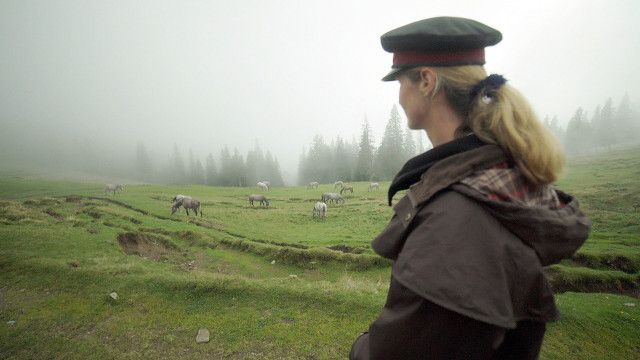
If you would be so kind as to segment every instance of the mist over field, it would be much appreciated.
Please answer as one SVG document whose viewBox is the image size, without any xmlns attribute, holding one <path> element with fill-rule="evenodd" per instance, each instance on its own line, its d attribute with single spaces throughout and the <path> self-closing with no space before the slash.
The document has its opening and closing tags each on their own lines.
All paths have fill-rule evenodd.
<svg viewBox="0 0 640 360">
<path fill-rule="evenodd" d="M 250 150 L 263 165 L 269 151 L 270 169 L 278 168 L 285 184 L 299 183 L 301 153 L 310 151 L 318 135 L 334 152 L 341 140 L 353 155 L 360 143 L 364 118 L 369 122 L 372 145 L 379 146 L 397 100 L 398 84 L 379 81 L 390 67 L 392 55 L 381 50 L 379 38 L 384 32 L 412 21 L 435 16 L 459 16 L 477 19 L 503 32 L 503 42 L 487 49 L 487 71 L 503 74 L 511 84 L 523 92 L 540 116 L 562 139 L 569 153 L 590 153 L 613 142 L 622 144 L 640 141 L 639 122 L 640 77 L 632 70 L 640 61 L 640 45 L 636 21 L 640 16 L 640 3 L 633 1 L 510 2 L 506 1 L 427 1 L 372 2 L 366 1 L 245 1 L 241 2 L 127 1 L 94 2 L 76 1 L 13 1 L 0 2 L 0 168 L 105 180 L 181 182 L 171 177 L 178 154 L 187 171 L 198 162 L 205 173 L 209 153 L 217 170 L 221 170 L 226 145 L 229 158 L 249 162 Z M 419 138 L 428 147 L 426 135 L 405 129 L 404 114 L 398 106 L 403 135 L 412 134 L 417 146 Z M 153 177 L 136 173 L 141 157 L 148 160 Z M 612 118 L 620 124 L 614 137 L 601 136 L 602 129 L 609 129 Z M 606 105 L 611 98 L 609 120 L 596 116 Z M 616 112 L 621 108 L 628 109 L 629 116 Z"/>
<path fill-rule="evenodd" d="M 524 332 L 533 348 L 542 321 L 551 320 L 551 290 L 562 318 L 547 323 L 539 359 L 637 359 L 640 335 L 640 84 L 639 0 L 501 1 L 248 0 L 235 2 L 192 0 L 0 0 L 0 359 L 345 359 L 362 332 L 383 327 L 401 329 L 377 338 L 402 339 L 414 315 L 450 312 L 448 317 L 437 315 L 438 329 L 469 330 L 483 337 L 436 335 L 465 351 L 490 339 L 499 354 Z M 501 74 L 528 99 L 541 121 L 564 147 L 567 162 L 556 182 L 555 155 L 537 187 L 531 186 L 532 169 L 505 167 L 519 156 L 510 151 L 507 161 L 470 135 L 450 145 L 477 151 L 448 157 L 425 172 L 434 162 L 412 161 L 396 183 L 391 181 L 408 159 L 433 148 L 425 131 L 410 130 L 398 97 L 399 83 L 380 81 L 392 65 L 392 56 L 380 47 L 381 34 L 410 22 L 439 15 L 472 18 L 503 32 L 503 41 L 486 49 L 487 72 Z M 434 278 L 433 292 L 413 289 L 408 283 L 428 283 Z M 396 276 L 397 270 L 420 279 L 406 283 Z M 449 156 L 449 147 L 418 159 Z M 422 171 L 424 177 L 401 198 L 407 188 Z M 441 279 L 449 279 L 461 291 L 451 291 Z M 393 350 L 410 351 L 394 343 Z"/>
</svg>

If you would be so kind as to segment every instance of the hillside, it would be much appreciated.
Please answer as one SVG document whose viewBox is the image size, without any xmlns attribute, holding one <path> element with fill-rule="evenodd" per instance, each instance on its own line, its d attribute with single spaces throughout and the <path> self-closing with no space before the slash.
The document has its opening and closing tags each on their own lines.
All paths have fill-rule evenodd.
<svg viewBox="0 0 640 360">
<path fill-rule="evenodd" d="M 355 336 L 366 328 L 384 305 L 389 276 L 389 264 L 371 252 L 369 242 L 385 225 L 392 213 L 385 201 L 385 183 L 378 192 L 368 192 L 366 183 L 356 183 L 345 204 L 330 207 L 327 221 L 311 218 L 311 209 L 321 192 L 332 190 L 333 185 L 322 185 L 315 191 L 304 187 L 276 188 L 266 193 L 272 201 L 269 207 L 251 207 L 245 198 L 259 189 L 188 186 L 131 185 L 116 195 L 105 194 L 102 185 L 11 176 L 0 177 L 0 308 L 0 358 L 14 358 L 201 358 L 344 359 Z M 638 304 L 640 267 L 640 148 L 572 161 L 558 187 L 576 196 L 594 223 L 591 237 L 573 259 L 548 268 L 564 318 L 550 325 L 543 348 L 542 359 L 628 359 L 638 353 L 640 333 Z M 202 200 L 204 217 L 187 217 L 183 210 L 170 217 L 171 198 L 181 192 Z M 211 331 L 211 342 L 196 345 L 195 334 L 203 327 Z M 110 292 L 118 293 L 118 301 L 108 297 Z"/>
</svg>

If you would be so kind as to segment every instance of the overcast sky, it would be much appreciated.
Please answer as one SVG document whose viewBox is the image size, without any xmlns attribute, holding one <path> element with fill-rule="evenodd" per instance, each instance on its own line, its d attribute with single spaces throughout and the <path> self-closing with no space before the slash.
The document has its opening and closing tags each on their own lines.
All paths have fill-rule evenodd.
<svg viewBox="0 0 640 360">
<path fill-rule="evenodd" d="M 390 67 L 392 55 L 383 51 L 378 37 L 385 32 L 413 21 L 436 16 L 471 17 L 503 32 L 503 42 L 487 49 L 487 71 L 502 74 L 529 99 L 540 117 L 557 115 L 564 124 L 579 105 L 589 111 L 610 96 L 617 103 L 626 92 L 636 104 L 640 93 L 640 76 L 636 68 L 640 63 L 640 1 L 376 1 L 130 1 L 52 1 L 0 0 L 0 128 L 38 127 L 47 136 L 70 132 L 97 142 L 109 142 L 134 151 L 135 143 L 141 139 L 155 154 L 165 157 L 175 141 L 185 152 L 191 147 L 202 159 L 209 151 L 217 155 L 222 146 L 238 147 L 244 155 L 256 139 L 279 158 L 287 179 L 293 179 L 301 150 L 318 133 L 329 139 L 339 135 L 348 139 L 358 136 L 365 113 L 379 141 L 393 104 L 397 102 L 398 84 L 379 81 Z"/>
</svg>

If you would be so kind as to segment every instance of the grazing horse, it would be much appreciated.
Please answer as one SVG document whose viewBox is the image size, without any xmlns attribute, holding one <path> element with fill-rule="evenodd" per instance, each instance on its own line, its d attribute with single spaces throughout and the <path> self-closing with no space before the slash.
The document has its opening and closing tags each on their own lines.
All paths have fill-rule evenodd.
<svg viewBox="0 0 640 360">
<path fill-rule="evenodd" d="M 335 182 L 334 183 L 334 189 L 339 188 L 337 187 L 342 187 L 344 186 L 344 182 L 342 181 L 337 181 Z"/>
<path fill-rule="evenodd" d="M 268 190 L 270 190 L 271 186 L 271 185 L 270 181 L 265 180 L 261 181 L 261 182 L 267 186 Z"/>
<path fill-rule="evenodd" d="M 307 185 L 307 189 L 317 189 L 319 185 L 319 183 L 314 181 L 315 182 L 311 182 Z"/>
<path fill-rule="evenodd" d="M 327 207 L 326 203 L 322 202 L 316 202 L 314 206 L 312 217 L 318 217 L 324 219 L 322 220 L 326 219 L 327 211 Z"/>
<path fill-rule="evenodd" d="M 344 203 L 345 201 L 343 197 L 340 194 L 336 193 L 323 193 L 321 199 L 322 202 L 326 203 L 335 201 L 338 204 Z"/>
<path fill-rule="evenodd" d="M 343 194 L 343 192 L 350 191 L 351 194 L 353 194 L 353 187 L 351 185 L 345 184 L 340 191 L 340 194 Z"/>
<path fill-rule="evenodd" d="M 108 194 L 112 191 L 114 196 L 118 190 L 123 191 L 124 187 L 123 185 L 119 184 L 107 184 L 104 190 L 106 194 Z"/>
<path fill-rule="evenodd" d="M 378 190 L 379 188 L 379 183 L 375 182 L 371 182 L 369 186 L 369 190 L 367 191 Z"/>
<path fill-rule="evenodd" d="M 258 188 L 262 189 L 260 190 L 265 190 L 265 191 L 269 190 L 269 186 L 263 182 L 258 182 L 257 184 Z"/>
<path fill-rule="evenodd" d="M 197 217 L 199 211 L 201 217 L 203 216 L 203 212 L 200 208 L 201 203 L 197 200 L 189 196 L 179 195 L 173 198 L 173 202 L 171 210 L 171 216 L 182 206 L 185 210 L 188 216 L 189 214 L 189 209 L 193 210 Z"/>
<path fill-rule="evenodd" d="M 269 206 L 269 200 L 263 195 L 261 195 L 251 194 L 248 199 L 251 206 L 254 206 L 254 201 L 259 201 L 260 203 L 260 205 L 264 205 Z"/>
</svg>

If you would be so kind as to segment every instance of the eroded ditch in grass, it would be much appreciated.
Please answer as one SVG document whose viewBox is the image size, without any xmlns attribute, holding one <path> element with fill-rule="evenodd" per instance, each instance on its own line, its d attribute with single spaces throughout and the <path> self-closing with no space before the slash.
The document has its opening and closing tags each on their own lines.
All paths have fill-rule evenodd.
<svg viewBox="0 0 640 360">
<path fill-rule="evenodd" d="M 117 235 L 117 240 L 124 253 L 128 255 L 135 255 L 158 261 L 163 260 L 167 260 L 170 255 L 178 250 L 178 248 L 168 240 L 158 235 L 138 232 L 128 232 Z"/>
<path fill-rule="evenodd" d="M 596 269 L 609 269 L 618 270 L 628 274 L 634 274 L 640 272 L 640 263 L 622 255 L 600 255 L 577 253 L 566 263 L 571 263 L 571 262 L 580 266 Z"/>
<path fill-rule="evenodd" d="M 153 232 L 171 237 L 178 237 L 186 240 L 191 234 L 190 246 L 198 243 L 202 246 L 208 244 L 248 252 L 289 265 L 305 268 L 315 268 L 319 264 L 331 262 L 344 263 L 351 270 L 357 271 L 377 267 L 389 267 L 391 262 L 374 255 L 361 254 L 364 249 L 351 247 L 346 245 L 336 245 L 325 248 L 319 247 L 310 248 L 304 245 L 253 239 L 225 230 L 221 224 L 212 223 L 206 219 L 191 218 L 186 222 L 200 227 L 219 231 L 229 236 L 218 237 L 186 231 L 187 238 L 177 233 L 158 228 L 154 229 L 140 228 L 144 232 L 136 238 L 143 253 L 148 250 L 150 235 L 153 243 L 157 243 L 157 239 L 153 240 Z M 598 273 L 577 275 L 570 269 L 560 270 L 556 268 L 545 271 L 549 278 L 554 291 L 601 292 L 617 293 L 640 297 L 640 276 L 637 272 L 637 264 L 623 256 L 592 255 L 584 256 L 577 254 L 573 259 L 568 261 L 569 265 L 584 269 L 603 270 L 603 274 L 609 270 L 615 270 L 621 274 L 613 276 L 609 274 L 605 276 Z M 84 197 L 93 200 L 104 201 L 157 219 L 181 222 L 184 220 L 156 215 L 117 200 L 98 197 Z M 90 214 L 95 207 L 90 206 L 86 214 L 95 219 L 102 215 Z M 133 240 L 129 239 L 128 251 L 134 251 Z M 155 259 L 157 257 L 152 251 L 148 256 L 143 254 L 139 256 Z M 76 196 L 66 198 L 79 203 Z M 166 247 L 158 252 L 168 251 Z"/>
</svg>

